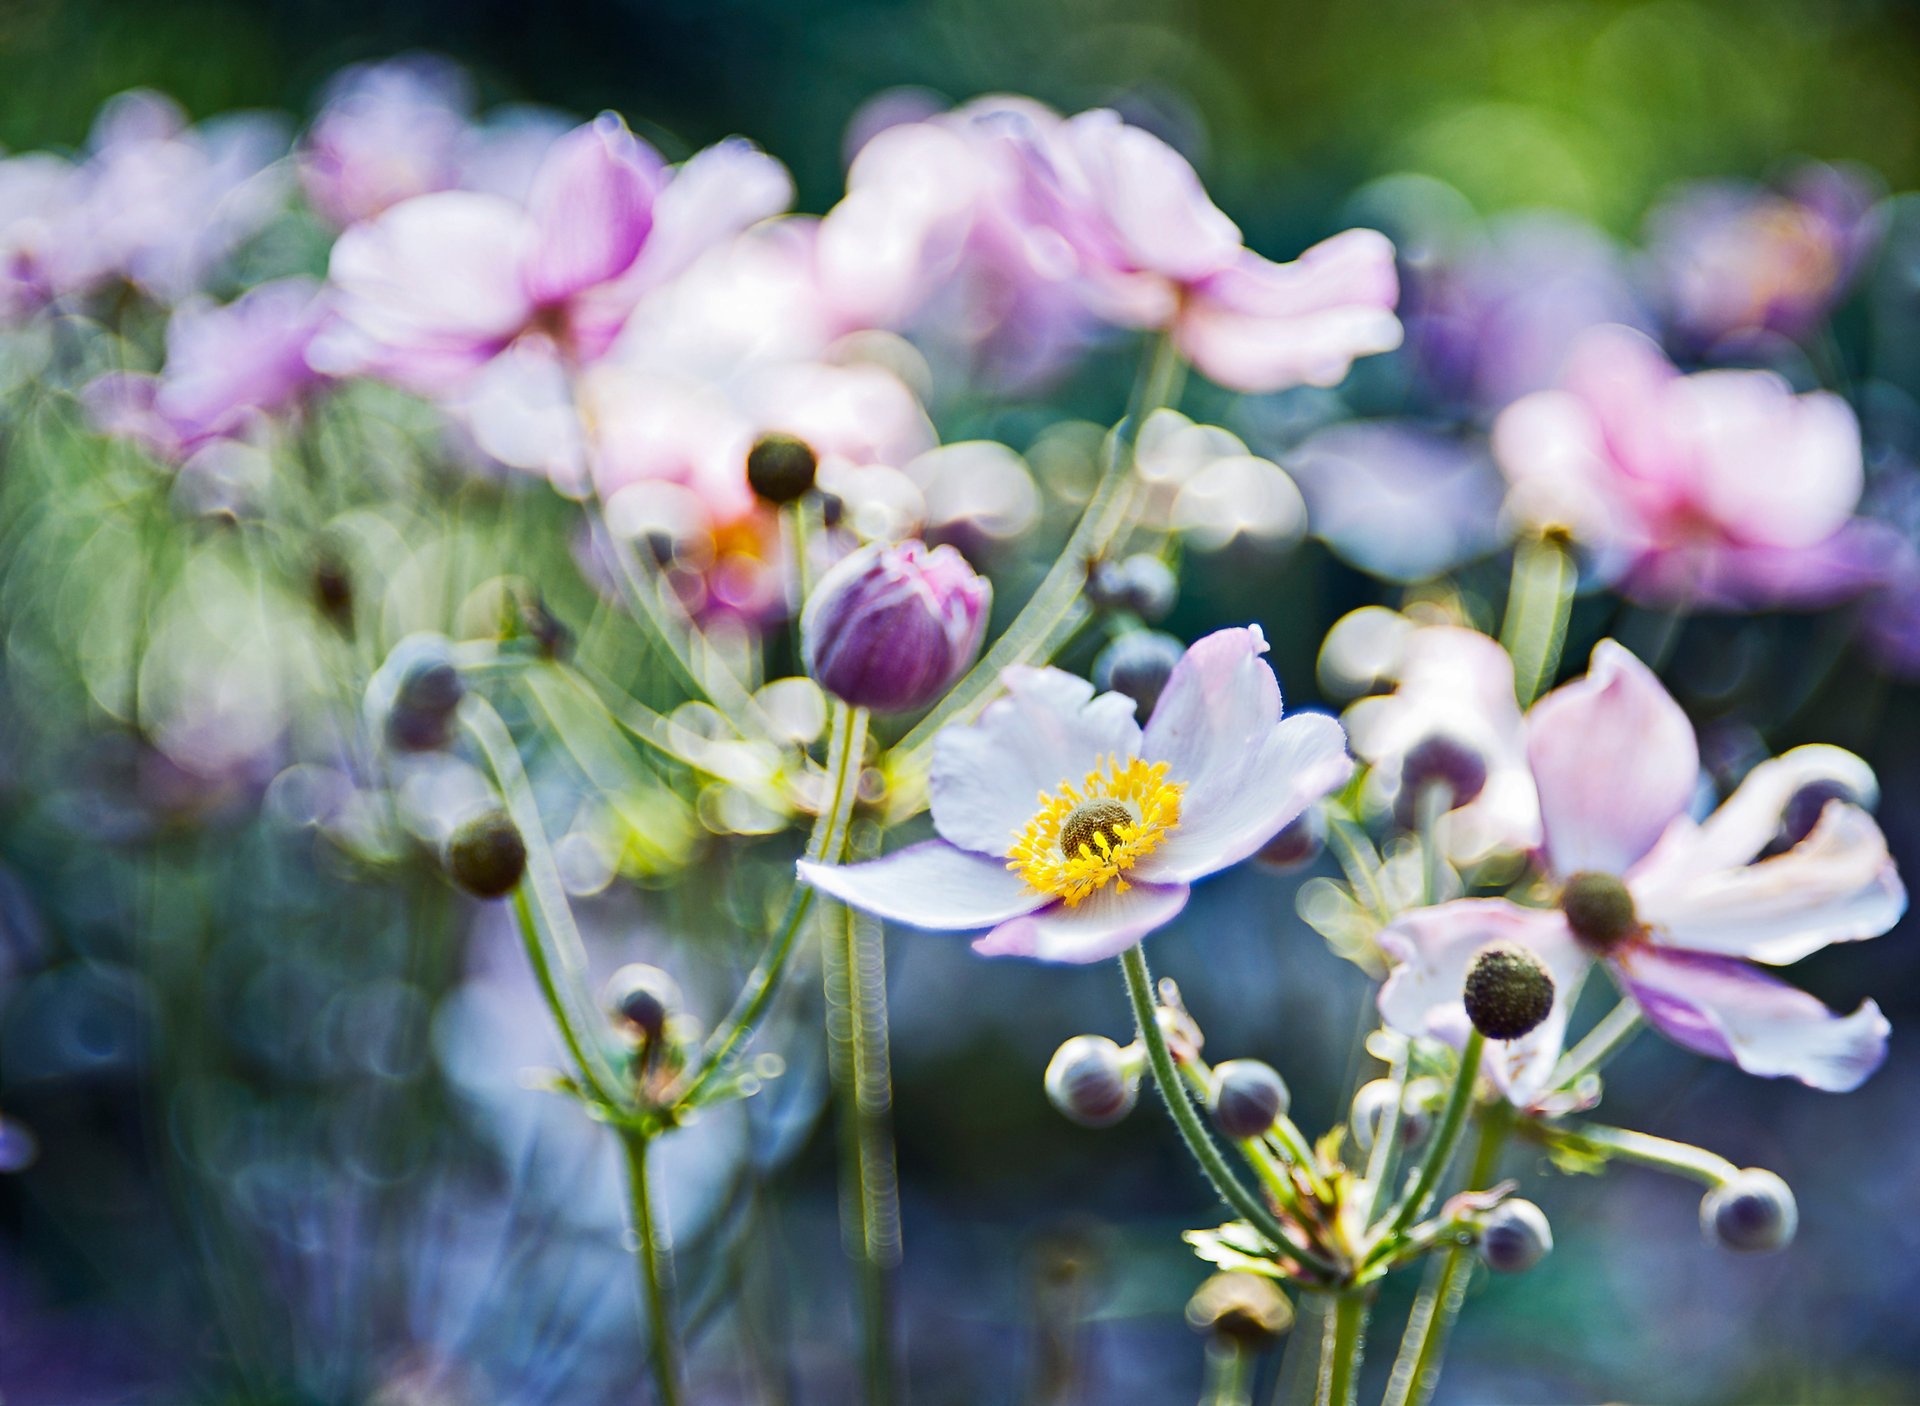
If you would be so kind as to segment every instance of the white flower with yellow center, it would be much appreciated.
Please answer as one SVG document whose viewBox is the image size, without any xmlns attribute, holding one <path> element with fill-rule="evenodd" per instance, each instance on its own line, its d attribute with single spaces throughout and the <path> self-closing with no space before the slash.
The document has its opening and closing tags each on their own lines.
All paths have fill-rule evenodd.
<svg viewBox="0 0 1920 1406">
<path fill-rule="evenodd" d="M 1002 676 L 1007 692 L 973 724 L 946 728 L 935 739 L 931 812 L 939 838 L 857 866 L 800 863 L 800 877 L 823 892 L 875 915 L 922 928 L 989 931 L 974 944 L 981 953 L 1084 963 L 1116 955 L 1177 915 L 1186 904 L 1192 882 L 1244 860 L 1315 801 L 1345 783 L 1351 770 L 1343 732 L 1331 717 L 1309 713 L 1282 720 L 1280 692 L 1258 627 L 1217 631 L 1187 649 L 1143 730 L 1130 699 L 1118 694 L 1096 695 L 1087 681 L 1055 669 L 1012 668 Z"/>
</svg>

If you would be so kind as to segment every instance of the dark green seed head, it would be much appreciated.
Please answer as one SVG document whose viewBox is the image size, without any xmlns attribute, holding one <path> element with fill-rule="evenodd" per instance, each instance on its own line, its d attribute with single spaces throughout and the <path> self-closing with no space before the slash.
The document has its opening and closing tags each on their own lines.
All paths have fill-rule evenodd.
<svg viewBox="0 0 1920 1406">
<path fill-rule="evenodd" d="M 524 875 L 527 854 L 522 836 L 505 812 L 495 809 L 466 820 L 454 832 L 447 847 L 447 867 L 456 884 L 479 898 L 496 899 L 511 893 Z"/>
<path fill-rule="evenodd" d="M 817 469 L 817 458 L 813 449 L 804 441 L 792 435 L 774 432 L 764 435 L 753 444 L 747 458 L 747 475 L 750 487 L 764 501 L 777 505 L 795 502 L 813 488 Z"/>
<path fill-rule="evenodd" d="M 1580 872 L 1568 879 L 1563 890 L 1560 905 L 1575 936 L 1592 949 L 1602 952 L 1610 951 L 1640 928 L 1632 897 L 1623 882 L 1613 875 L 1596 872 Z"/>
<path fill-rule="evenodd" d="M 1555 990 L 1553 980 L 1543 964 L 1532 953 L 1512 942 L 1495 942 L 1478 951 L 1468 971 L 1463 992 L 1467 1013 L 1475 1028 L 1488 1039 L 1505 1041 L 1521 1038 L 1539 1026 L 1551 1011 Z"/>
</svg>

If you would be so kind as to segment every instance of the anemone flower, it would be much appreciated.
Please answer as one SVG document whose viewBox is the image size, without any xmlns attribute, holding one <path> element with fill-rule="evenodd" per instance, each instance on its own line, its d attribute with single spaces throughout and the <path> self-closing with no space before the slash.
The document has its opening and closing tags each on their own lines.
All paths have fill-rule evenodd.
<svg viewBox="0 0 1920 1406">
<path fill-rule="evenodd" d="M 1872 1000 L 1845 1017 L 1756 967 L 1792 963 L 1834 942 L 1868 939 L 1890 929 L 1905 909 L 1905 894 L 1880 831 L 1863 806 L 1874 797 L 1873 774 L 1860 759 L 1832 746 L 1801 747 L 1759 765 L 1717 811 L 1698 823 L 1687 814 L 1698 780 L 1697 742 L 1686 716 L 1647 667 L 1618 644 L 1602 641 L 1587 674 L 1541 699 L 1526 718 L 1527 756 L 1539 797 L 1543 839 L 1538 859 L 1553 906 L 1528 908 L 1503 899 L 1465 899 L 1407 913 L 1381 934 L 1381 946 L 1398 963 L 1378 998 L 1384 1020 L 1401 1033 L 1463 1044 L 1469 1026 L 1460 993 L 1469 964 L 1484 945 L 1500 939 L 1526 946 L 1547 966 L 1557 986 L 1552 1012 L 1535 1032 L 1489 1049 L 1485 1069 L 1512 1102 L 1529 1106 L 1551 1088 L 1573 1000 L 1592 965 L 1602 964 L 1655 1029 L 1682 1046 L 1765 1077 L 1787 1077 L 1829 1092 L 1853 1090 L 1883 1062 L 1889 1025 Z"/>
<path fill-rule="evenodd" d="M 946 727 L 934 743 L 931 810 L 938 838 L 858 866 L 799 865 L 802 879 L 834 898 L 884 918 L 933 930 L 992 930 L 973 944 L 980 953 L 1083 963 L 1118 955 L 1183 910 L 1193 882 L 1249 857 L 1314 801 L 1343 784 L 1352 769 L 1339 724 L 1322 714 L 1282 718 L 1280 692 L 1258 627 L 1219 630 L 1191 646 L 1175 667 L 1144 729 L 1136 722 L 1133 701 L 1054 668 L 1009 668 L 1002 676 L 1007 693 L 974 724 Z"/>
</svg>

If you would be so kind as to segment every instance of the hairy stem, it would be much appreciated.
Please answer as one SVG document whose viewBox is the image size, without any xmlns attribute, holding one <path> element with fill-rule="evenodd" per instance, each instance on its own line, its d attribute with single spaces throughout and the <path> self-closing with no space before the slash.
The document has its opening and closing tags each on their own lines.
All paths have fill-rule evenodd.
<svg viewBox="0 0 1920 1406">
<path fill-rule="evenodd" d="M 1367 1296 L 1363 1290 L 1347 1290 L 1335 1296 L 1332 1311 L 1326 1320 L 1316 1406 L 1351 1406 L 1355 1398 L 1368 1314 Z"/>
<path fill-rule="evenodd" d="M 652 1201 L 647 1162 L 651 1137 L 635 1130 L 623 1129 L 621 1135 L 625 1152 L 636 1258 L 640 1272 L 640 1287 L 648 1328 L 649 1357 L 657 1406 L 679 1406 L 680 1399 L 677 1347 L 672 1327 L 669 1299 L 672 1279 L 670 1242 Z"/>
<path fill-rule="evenodd" d="M 1413 1182 L 1392 1221 L 1390 1239 L 1403 1231 L 1422 1215 L 1455 1153 L 1472 1100 L 1485 1042 L 1481 1033 L 1476 1029 L 1471 1031 L 1461 1055 L 1458 1072 L 1433 1140 Z"/>
</svg>

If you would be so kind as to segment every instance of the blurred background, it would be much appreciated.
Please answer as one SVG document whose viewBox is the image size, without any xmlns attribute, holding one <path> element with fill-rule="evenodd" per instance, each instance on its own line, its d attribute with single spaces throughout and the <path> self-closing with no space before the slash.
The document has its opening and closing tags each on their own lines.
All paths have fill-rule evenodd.
<svg viewBox="0 0 1920 1406">
<path fill-rule="evenodd" d="M 591 617 L 594 588 L 568 548 L 567 507 L 540 485 L 417 462 L 408 405 L 378 397 L 355 405 L 322 506 L 353 573 L 353 632 L 260 565 L 255 537 L 166 521 L 58 415 L 8 421 L 0 525 L 0 1166 L 0 1393 L 11 1406 L 117 1403 L 583 1403 L 639 1399 L 641 1370 L 612 1143 L 522 1073 L 559 1059 L 505 916 L 461 898 L 316 755 L 314 699 L 335 708 L 406 629 L 490 629 L 503 573 L 534 582 L 563 621 Z M 1351 222 L 1387 227 L 1415 274 L 1529 278 L 1528 250 L 1551 248 L 1552 310 L 1636 321 L 1675 187 L 1709 177 L 1764 181 L 1806 159 L 1845 165 L 1887 213 L 1883 242 L 1794 374 L 1854 390 L 1897 526 L 1920 527 L 1907 477 L 1920 436 L 1920 210 L 1897 195 L 1920 184 L 1920 11 L 1893 3 L 1524 3 L 1050 0 L 513 4 L 12 0 L 0 9 L 0 145 L 77 150 L 103 100 L 133 86 L 161 89 L 196 117 L 260 107 L 304 123 L 341 66 L 425 48 L 469 69 L 481 103 L 617 110 L 672 157 L 741 132 L 792 168 L 804 210 L 838 197 L 851 122 L 877 95 L 908 88 L 945 102 L 1010 90 L 1071 110 L 1111 104 L 1188 152 L 1255 249 L 1280 258 Z M 1843 1008 L 1871 993 L 1895 1023 L 1892 1060 L 1859 1094 L 1837 1099 L 1642 1041 L 1609 1077 L 1607 1117 L 1781 1171 L 1801 1194 L 1802 1235 L 1787 1255 L 1737 1261 L 1700 1243 L 1693 1188 L 1629 1169 L 1595 1180 L 1514 1164 L 1557 1228 L 1554 1258 L 1526 1279 L 1475 1285 L 1440 1401 L 1902 1402 L 1920 1399 L 1920 1051 L 1920 962 L 1908 924 L 1884 940 L 1817 957 L 1800 981 Z M 906 1346 L 916 1403 L 1174 1403 L 1198 1394 L 1201 1348 L 1181 1314 L 1203 1272 L 1177 1235 L 1218 1215 L 1157 1109 L 1100 1134 L 1068 1126 L 1045 1103 L 1040 1070 L 1063 1037 L 1130 1025 L 1114 972 L 979 962 L 957 941 L 905 934 L 891 940 Z M 852 1400 L 853 1285 L 837 1247 L 835 1169 L 809 972 L 770 1041 L 790 1062 L 765 1095 L 674 1141 L 662 1167 L 705 1402 Z M 1908 875 L 1920 873 L 1920 712 L 1902 630 L 1839 614 L 1688 622 L 1669 677 L 1733 775 L 1756 751 L 1817 739 L 1859 749 L 1881 773 L 1884 823 Z M 576 891 L 599 973 L 639 957 L 671 967 L 711 1018 L 746 947 L 744 904 L 671 883 L 696 861 L 753 889 L 783 870 L 790 841 L 641 776 L 594 796 L 558 761 L 542 782 L 578 819 Z M 1365 985 L 1294 912 L 1300 878 L 1248 868 L 1212 882 L 1152 950 L 1207 1027 L 1210 1053 L 1273 1061 L 1310 1131 L 1342 1119 Z M 1315 704 L 1319 637 L 1348 608 L 1399 597 L 1372 562 L 1316 541 L 1190 564 L 1173 632 L 1260 620 L 1291 703 Z M 1502 341 L 1503 366 L 1419 334 L 1405 351 L 1360 369 L 1336 406 L 1320 392 L 1221 409 L 1234 430 L 1283 463 L 1311 429 L 1345 413 L 1469 417 L 1536 373 L 1525 336 Z M 1112 420 L 1127 369 L 1115 361 L 1035 399 L 945 407 L 943 436 L 995 434 L 1024 450 L 1067 415 Z M 324 272 L 325 239 L 295 228 L 253 255 L 275 272 Z M 1568 669 L 1602 633 L 1653 626 L 1601 599 L 1576 608 Z M 1497 562 L 1461 570 L 1468 606 L 1489 614 L 1506 579 Z M 1375 1393 L 1408 1290 L 1396 1285 L 1376 1312 Z M 1463 560 L 1494 506 L 1461 487 Z M 616 639 L 581 644 L 614 674 L 637 666 Z M 432 808 L 433 776 L 391 804 Z"/>
</svg>

